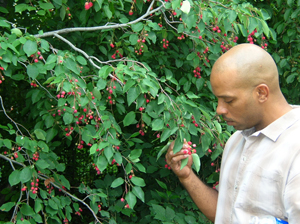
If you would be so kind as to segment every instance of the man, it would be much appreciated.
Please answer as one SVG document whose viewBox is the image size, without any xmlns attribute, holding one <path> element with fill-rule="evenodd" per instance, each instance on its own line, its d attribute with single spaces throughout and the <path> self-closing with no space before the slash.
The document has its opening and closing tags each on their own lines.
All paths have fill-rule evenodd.
<svg viewBox="0 0 300 224">
<path fill-rule="evenodd" d="M 222 223 L 227 224 L 232 223 L 241 224 L 248 223 L 252 216 L 269 215 L 285 220 L 291 223 L 300 223 L 300 143 L 298 139 L 300 132 L 300 108 L 293 107 L 287 103 L 280 89 L 277 67 L 271 56 L 264 50 L 254 44 L 242 44 L 234 47 L 220 57 L 213 66 L 210 79 L 213 92 L 218 99 L 218 106 L 216 112 L 221 115 L 228 125 L 232 125 L 237 130 L 227 142 L 223 153 L 219 185 L 218 191 L 206 186 L 194 173 L 191 168 L 193 158 L 182 151 L 189 146 L 185 143 L 182 150 L 174 155 L 172 143 L 165 157 L 167 162 L 188 192 L 200 210 L 211 220 L 218 224 Z M 189 156 L 189 164 L 180 171 L 181 160 Z"/>
</svg>

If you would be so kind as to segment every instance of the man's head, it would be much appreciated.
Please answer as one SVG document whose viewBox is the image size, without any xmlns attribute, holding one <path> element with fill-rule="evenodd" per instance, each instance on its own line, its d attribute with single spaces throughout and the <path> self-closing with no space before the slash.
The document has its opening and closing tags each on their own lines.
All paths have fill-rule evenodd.
<svg viewBox="0 0 300 224">
<path fill-rule="evenodd" d="M 277 66 L 271 56 L 264 50 L 258 46 L 251 44 L 242 44 L 234 47 L 219 58 L 213 66 L 210 79 L 211 81 L 212 89 L 218 100 L 217 113 L 223 116 L 224 120 L 230 125 L 234 126 L 237 130 L 242 130 L 254 127 L 258 130 L 262 129 L 270 123 L 270 119 L 267 118 L 268 114 L 270 111 L 270 105 L 278 100 L 282 101 L 283 96 L 280 90 L 278 76 Z"/>
</svg>

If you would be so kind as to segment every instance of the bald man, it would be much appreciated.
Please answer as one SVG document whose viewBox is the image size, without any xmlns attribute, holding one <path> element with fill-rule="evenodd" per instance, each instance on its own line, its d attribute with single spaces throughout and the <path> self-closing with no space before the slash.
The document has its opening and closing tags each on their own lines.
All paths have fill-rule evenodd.
<svg viewBox="0 0 300 224">
<path fill-rule="evenodd" d="M 232 223 L 241 224 L 248 223 L 253 216 L 270 215 L 287 221 L 291 223 L 300 223 L 300 143 L 297 138 L 300 133 L 300 107 L 288 105 L 280 89 L 277 67 L 271 56 L 264 50 L 254 44 L 242 44 L 234 47 L 220 57 L 213 66 L 210 79 L 213 92 L 218 100 L 218 106 L 216 112 L 221 115 L 228 125 L 232 125 L 237 131 L 233 134 L 227 142 L 223 153 L 220 177 L 218 190 L 214 190 L 202 182 L 194 173 L 191 168 L 193 158 L 182 151 L 190 146 L 185 143 L 182 150 L 174 155 L 173 151 L 173 144 L 169 147 L 166 157 L 166 161 L 171 167 L 198 207 L 208 218 L 218 224 L 227 224 Z M 189 164 L 180 171 L 181 160 L 189 156 Z"/>
</svg>

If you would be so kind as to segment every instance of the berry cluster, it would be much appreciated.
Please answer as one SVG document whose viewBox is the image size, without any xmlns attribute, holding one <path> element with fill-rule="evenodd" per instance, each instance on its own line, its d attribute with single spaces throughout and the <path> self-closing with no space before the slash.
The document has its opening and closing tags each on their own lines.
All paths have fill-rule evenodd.
<svg viewBox="0 0 300 224">
<path fill-rule="evenodd" d="M 199 127 L 199 125 L 196 121 L 194 117 L 194 116 L 191 117 L 192 121 L 192 123 L 196 126 L 194 127 Z"/>
<path fill-rule="evenodd" d="M 201 69 L 198 65 L 193 71 L 194 75 L 194 77 L 199 78 L 201 78 L 201 72 L 200 74 Z"/>
<path fill-rule="evenodd" d="M 31 182 L 31 186 L 30 190 L 31 190 L 33 194 L 36 194 L 38 190 L 39 183 L 39 179 L 35 179 L 35 182 L 34 180 L 32 181 Z M 23 192 L 23 189 L 22 190 Z"/>
<path fill-rule="evenodd" d="M 37 152 L 36 151 L 33 155 L 33 160 L 38 161 L 39 157 L 39 153 Z"/>
<path fill-rule="evenodd" d="M 85 9 L 85 10 L 89 10 L 93 5 L 93 3 L 91 2 L 85 2 L 85 7 L 84 5 Z"/>
<path fill-rule="evenodd" d="M 172 168 L 167 164 L 165 164 L 165 168 L 170 170 Z"/>
<path fill-rule="evenodd" d="M 51 193 L 54 188 L 53 186 L 47 185 L 46 187 L 49 194 L 51 194 Z"/>
<path fill-rule="evenodd" d="M 79 207 L 79 211 L 76 211 L 75 214 L 76 215 L 80 216 L 82 211 L 81 207 L 80 209 Z"/>
<path fill-rule="evenodd" d="M 106 92 L 107 90 L 109 95 L 108 96 L 108 100 L 106 101 L 108 101 L 110 105 L 115 104 L 115 100 L 113 100 L 112 96 L 114 88 L 115 90 L 116 88 L 115 84 L 113 87 L 110 86 L 106 88 Z"/>
<path fill-rule="evenodd" d="M 30 83 L 31 87 L 35 88 L 38 87 L 36 83 L 33 81 Z"/>
<path fill-rule="evenodd" d="M 253 37 L 255 34 L 256 32 L 257 34 L 257 30 L 256 29 L 250 33 L 247 38 L 247 42 L 248 40 L 250 44 L 254 44 L 255 40 L 256 41 Z"/>
<path fill-rule="evenodd" d="M 188 145 L 193 147 L 188 147 L 188 149 L 183 151 L 185 152 L 183 153 L 187 154 L 192 155 L 190 154 L 196 153 L 196 149 L 194 149 L 196 146 L 196 144 L 194 144 L 190 141 L 189 140 Z"/>
<path fill-rule="evenodd" d="M 221 33 L 221 31 L 219 27 L 220 26 L 215 26 L 214 28 L 213 26 L 213 31 L 218 32 L 216 33 Z"/>
<path fill-rule="evenodd" d="M 43 60 L 44 59 L 43 56 L 42 57 L 40 50 L 39 52 L 38 50 L 37 55 L 33 54 L 32 53 L 31 58 L 33 58 L 33 62 L 37 63 L 40 61 L 38 60 Z"/>
<path fill-rule="evenodd" d="M 163 48 L 167 49 L 169 45 L 169 41 L 165 39 L 163 39 L 162 42 L 163 44 Z"/>
<path fill-rule="evenodd" d="M 97 173 L 98 176 L 99 174 L 100 176 L 101 172 L 97 166 L 97 165 L 93 163 L 94 164 L 92 164 Z"/>
<path fill-rule="evenodd" d="M 123 56 L 120 52 L 119 54 L 119 50 L 114 51 L 116 52 L 111 56 L 111 58 L 116 59 L 117 53 L 121 59 Z"/>
</svg>

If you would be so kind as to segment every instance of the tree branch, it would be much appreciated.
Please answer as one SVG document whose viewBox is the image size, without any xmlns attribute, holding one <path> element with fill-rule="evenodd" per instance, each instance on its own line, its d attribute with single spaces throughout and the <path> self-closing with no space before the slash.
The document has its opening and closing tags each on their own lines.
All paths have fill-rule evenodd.
<svg viewBox="0 0 300 224">
<path fill-rule="evenodd" d="M 143 20 L 148 16 L 160 10 L 164 7 L 164 2 L 162 5 L 155 9 L 151 10 L 151 8 L 153 5 L 155 1 L 156 0 L 153 0 L 148 8 L 146 13 L 140 17 L 130 22 L 122 24 L 108 25 L 107 24 L 102 26 L 90 27 L 81 27 L 67 28 L 59 30 L 52 31 L 43 33 L 44 34 L 38 34 L 34 35 L 34 37 L 39 38 L 43 38 L 51 36 L 54 36 L 54 34 L 62 34 L 79 31 L 80 32 L 84 31 L 86 32 L 91 31 L 95 31 L 111 29 L 115 29 L 127 27 L 138 22 Z"/>
</svg>

